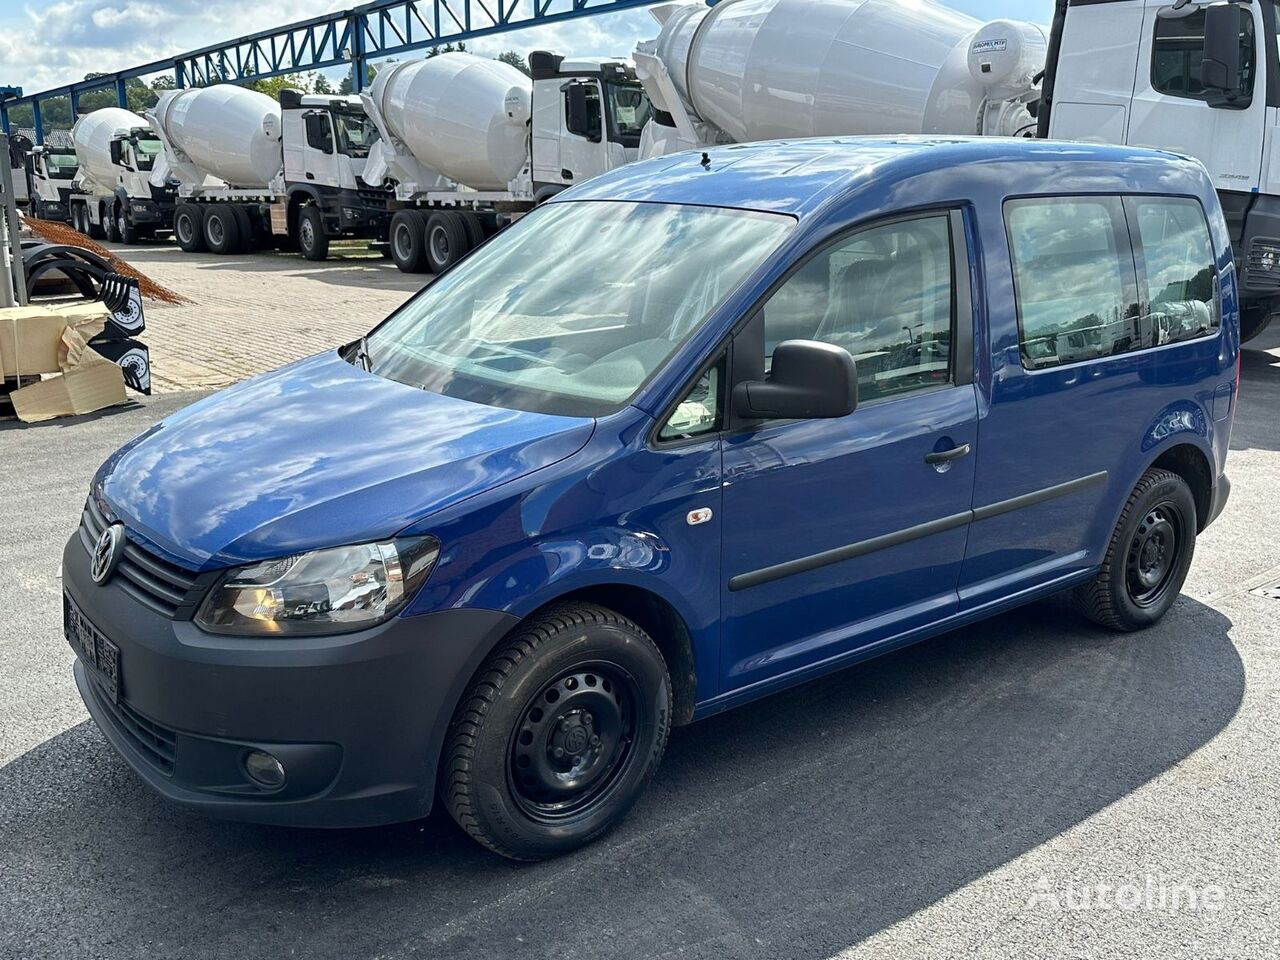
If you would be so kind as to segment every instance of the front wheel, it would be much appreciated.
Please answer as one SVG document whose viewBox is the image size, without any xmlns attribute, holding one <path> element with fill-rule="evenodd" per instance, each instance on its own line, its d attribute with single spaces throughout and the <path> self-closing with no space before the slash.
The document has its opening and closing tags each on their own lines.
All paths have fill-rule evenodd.
<svg viewBox="0 0 1280 960">
<path fill-rule="evenodd" d="M 134 244 L 138 241 L 137 231 L 131 220 L 128 209 L 122 204 L 118 204 L 116 215 L 116 234 L 121 243 L 128 245 Z"/>
<path fill-rule="evenodd" d="M 536 860 L 568 852 L 597 839 L 623 818 L 653 775 L 665 750 L 670 720 L 671 686 L 666 664 L 652 640 L 640 627 L 609 609 L 592 604 L 576 603 L 560 605 L 525 625 L 490 657 L 460 702 L 451 725 L 442 761 L 440 790 L 443 801 L 458 824 L 483 845 L 512 860 Z"/>
<path fill-rule="evenodd" d="M 1178 597 L 1193 559 L 1197 528 L 1197 511 L 1192 493 L 1184 478 L 1165 469 L 1148 469 L 1127 501 L 1112 537 L 1102 566 L 1094 580 L 1076 589 L 1076 597 L 1086 615 L 1100 624 L 1122 632 L 1148 627 L 1161 619 Z"/>
<path fill-rule="evenodd" d="M 299 212 L 298 225 L 298 244 L 303 257 L 311 261 L 325 261 L 329 247 L 329 237 L 325 234 L 322 212 L 314 205 L 303 206 Z"/>
</svg>

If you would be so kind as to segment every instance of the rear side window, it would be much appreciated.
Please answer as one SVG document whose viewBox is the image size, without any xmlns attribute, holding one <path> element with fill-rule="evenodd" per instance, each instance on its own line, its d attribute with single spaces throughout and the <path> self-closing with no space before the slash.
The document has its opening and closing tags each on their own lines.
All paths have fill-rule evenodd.
<svg viewBox="0 0 1280 960">
<path fill-rule="evenodd" d="M 1134 262 L 1128 247 L 1124 207 L 1118 197 L 1020 199 L 1006 202 L 1005 214 L 1013 263 L 1020 332 L 1020 346 L 1024 367 L 1034 369 L 1098 358 L 1141 348 Z"/>
<path fill-rule="evenodd" d="M 1206 15 L 1203 8 L 1187 16 L 1174 18 L 1157 18 L 1152 59 L 1152 86 L 1157 92 L 1172 96 L 1196 99 L 1208 99 L 1201 78 L 1201 63 L 1204 58 L 1204 46 Z M 1241 6 L 1239 10 L 1241 59 L 1240 87 L 1230 95 L 1230 99 L 1247 99 L 1252 93 L 1255 64 L 1254 22 L 1249 7 Z"/>
<path fill-rule="evenodd" d="M 1207 221 L 1200 203 L 1190 198 L 1134 197 L 1127 201 L 1137 241 L 1138 257 L 1144 281 L 1147 329 L 1142 331 L 1150 346 L 1198 337 L 1217 329 L 1221 321 L 1216 269 Z"/>
</svg>

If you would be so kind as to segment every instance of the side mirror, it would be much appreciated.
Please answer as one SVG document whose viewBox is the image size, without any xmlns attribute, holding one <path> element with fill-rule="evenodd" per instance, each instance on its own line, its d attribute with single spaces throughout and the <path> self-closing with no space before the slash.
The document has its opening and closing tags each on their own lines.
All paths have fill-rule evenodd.
<svg viewBox="0 0 1280 960">
<path fill-rule="evenodd" d="M 858 384 L 855 361 L 845 348 L 806 339 L 780 342 L 774 349 L 771 372 L 767 380 L 740 382 L 733 390 L 734 409 L 738 415 L 748 419 L 799 419 L 838 418 L 848 415 L 856 408 L 858 400 Z"/>
<path fill-rule="evenodd" d="M 591 110 L 588 95 L 588 85 L 581 82 L 571 82 L 565 85 L 566 101 L 566 125 L 568 132 L 585 137 L 593 142 L 599 142 L 600 136 L 598 111 Z"/>
<path fill-rule="evenodd" d="M 123 141 L 119 140 L 114 140 L 110 142 L 109 150 L 111 162 L 117 165 L 122 165 L 123 161 Z"/>
<path fill-rule="evenodd" d="M 1203 59 L 1201 63 L 1201 81 L 1205 90 L 1226 98 L 1238 93 L 1241 83 L 1240 14 L 1239 8 L 1233 4 L 1226 4 L 1205 7 L 1205 34 Z"/>
</svg>

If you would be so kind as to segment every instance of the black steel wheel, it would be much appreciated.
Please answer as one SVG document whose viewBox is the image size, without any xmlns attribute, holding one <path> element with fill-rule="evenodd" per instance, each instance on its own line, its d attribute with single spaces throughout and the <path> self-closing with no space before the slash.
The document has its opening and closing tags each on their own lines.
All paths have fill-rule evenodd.
<svg viewBox="0 0 1280 960">
<path fill-rule="evenodd" d="M 426 268 L 425 241 L 425 217 L 417 210 L 401 210 L 394 215 L 390 224 L 388 246 L 390 256 L 401 272 L 412 273 L 423 272 Z"/>
<path fill-rule="evenodd" d="M 1159 620 L 1176 601 L 1193 559 L 1197 525 L 1196 501 L 1184 478 L 1168 470 L 1153 469 L 1144 474 L 1128 500 L 1115 529 L 1099 574 L 1075 593 L 1085 613 L 1096 622 L 1117 630 L 1128 631 L 1150 626 Z"/>
<path fill-rule="evenodd" d="M 303 256 L 310 261 L 324 261 L 327 257 L 329 246 L 329 238 L 325 231 L 322 213 L 315 205 L 308 204 L 300 209 L 298 216 L 297 231 L 298 246 Z"/>
<path fill-rule="evenodd" d="M 640 627 L 613 611 L 595 604 L 571 603 L 555 607 L 518 628 L 488 659 L 459 703 L 442 753 L 439 791 L 452 816 L 472 837 L 504 857 L 533 861 L 571 851 L 602 836 L 626 814 L 651 778 L 664 753 L 670 722 L 671 686 L 666 664 L 653 641 Z"/>
</svg>

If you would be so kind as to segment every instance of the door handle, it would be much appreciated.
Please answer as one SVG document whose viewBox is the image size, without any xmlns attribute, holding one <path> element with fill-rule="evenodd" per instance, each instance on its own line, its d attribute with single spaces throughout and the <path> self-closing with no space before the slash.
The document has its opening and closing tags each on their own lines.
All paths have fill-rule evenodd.
<svg viewBox="0 0 1280 960">
<path fill-rule="evenodd" d="M 562 179 L 569 180 L 574 180 L 574 175 L 572 171 L 566 168 L 562 168 L 561 173 Z"/>
<path fill-rule="evenodd" d="M 305 177 L 310 180 L 314 180 L 315 179 L 315 175 L 311 172 L 306 172 Z"/>
<path fill-rule="evenodd" d="M 971 452 L 971 446 L 968 442 L 945 451 L 933 452 L 926 455 L 924 459 L 926 464 L 935 465 L 946 463 L 959 459 L 967 455 Z"/>
</svg>

